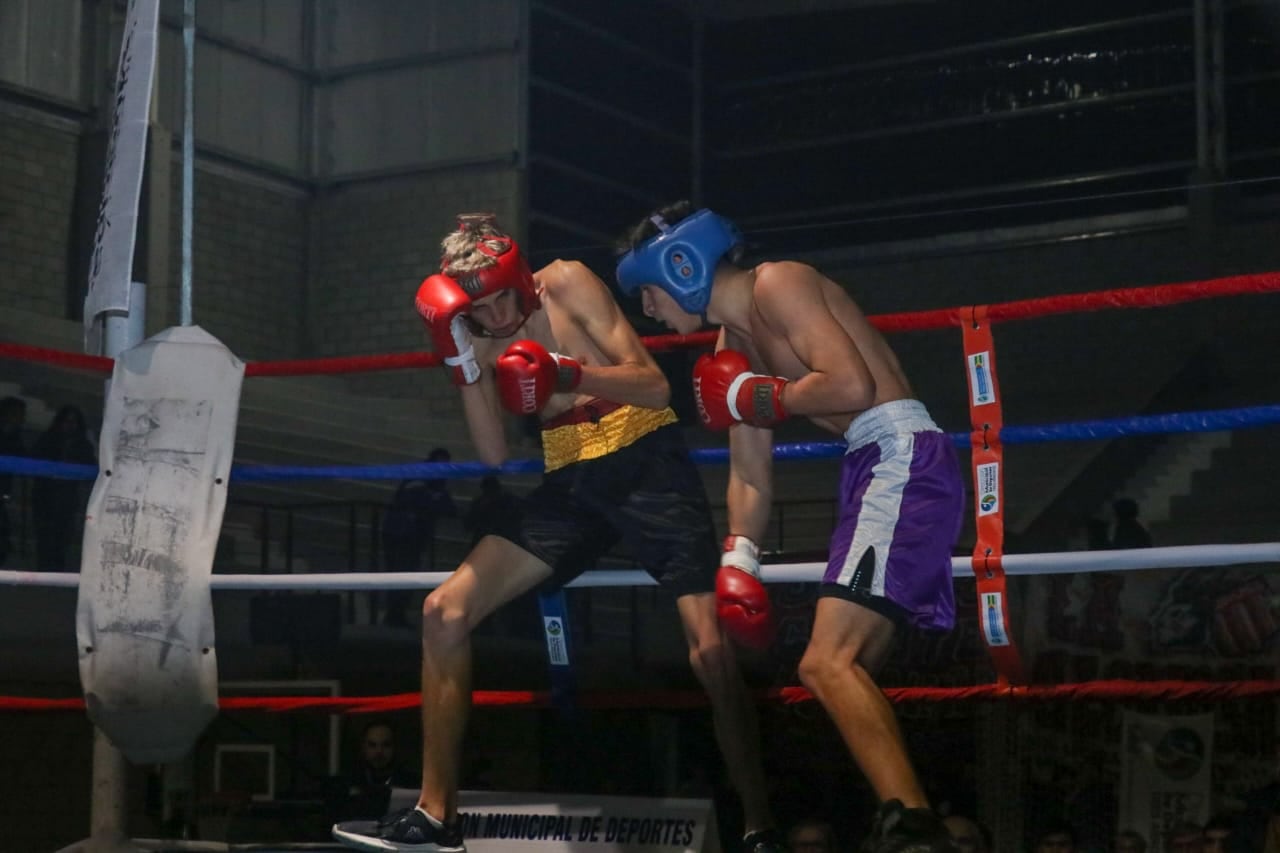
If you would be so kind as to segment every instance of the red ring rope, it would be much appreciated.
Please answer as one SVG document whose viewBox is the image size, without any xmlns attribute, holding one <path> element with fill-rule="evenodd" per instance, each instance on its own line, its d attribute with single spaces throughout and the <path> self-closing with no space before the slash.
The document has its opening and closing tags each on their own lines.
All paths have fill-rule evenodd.
<svg viewBox="0 0 1280 853">
<path fill-rule="evenodd" d="M 993 322 L 1036 318 L 1058 314 L 1109 309 L 1162 307 L 1195 300 L 1280 291 L 1280 273 L 1270 272 L 1189 282 L 1061 295 L 991 304 L 988 308 L 988 319 Z M 248 362 L 245 376 L 278 376 L 351 373 L 436 366 L 440 361 L 434 353 L 406 353 L 292 360 Z M 0 343 L 0 356 L 104 373 L 112 371 L 112 359 L 19 344 Z M 869 318 L 875 326 L 885 332 L 936 330 L 959 325 L 966 306 L 880 315 Z M 643 339 L 652 352 L 704 346 L 714 343 L 716 333 L 712 331 L 692 334 L 651 336 Z"/>
<path fill-rule="evenodd" d="M 883 690 L 892 703 L 992 700 L 1067 701 L 1221 701 L 1229 699 L 1269 698 L 1280 695 L 1280 680 L 1206 681 L 1162 681 L 1105 680 L 1066 684 L 1021 686 L 997 683 L 956 687 L 890 687 Z M 222 697 L 218 704 L 223 711 L 250 710 L 278 712 L 315 711 L 330 713 L 373 713 L 417 708 L 421 700 L 418 692 L 378 696 L 318 696 Z M 578 696 L 574 704 L 586 708 L 635 709 L 679 709 L 706 706 L 707 696 L 699 691 L 621 691 Z M 473 705 L 495 707 L 552 707 L 550 691 L 474 691 L 472 697 Z M 82 711 L 86 707 L 82 698 L 50 699 L 27 697 L 0 696 L 0 711 L 32 712 L 55 711 Z M 814 697 L 803 687 L 781 687 L 759 692 L 756 698 L 788 704 L 811 701 Z"/>
</svg>

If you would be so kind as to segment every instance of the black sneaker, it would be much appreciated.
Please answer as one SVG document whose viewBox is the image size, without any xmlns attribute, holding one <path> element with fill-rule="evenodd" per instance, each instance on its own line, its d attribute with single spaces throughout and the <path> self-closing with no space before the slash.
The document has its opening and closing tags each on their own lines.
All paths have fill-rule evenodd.
<svg viewBox="0 0 1280 853">
<path fill-rule="evenodd" d="M 743 837 L 742 850 L 746 853 L 788 853 L 788 849 L 776 829 L 770 828 L 749 833 Z"/>
<path fill-rule="evenodd" d="M 925 808 L 906 809 L 899 800 L 893 799 L 882 804 L 877 812 L 871 832 L 860 847 L 860 853 L 954 853 L 957 849 L 953 844 L 943 822 L 932 810 Z"/>
<path fill-rule="evenodd" d="M 333 838 L 346 846 L 365 851 L 400 851 L 404 853 L 467 853 L 461 830 L 457 823 L 441 826 L 428 819 L 423 812 L 413 808 L 390 814 L 381 821 L 358 820 L 334 824 L 332 831 Z"/>
</svg>

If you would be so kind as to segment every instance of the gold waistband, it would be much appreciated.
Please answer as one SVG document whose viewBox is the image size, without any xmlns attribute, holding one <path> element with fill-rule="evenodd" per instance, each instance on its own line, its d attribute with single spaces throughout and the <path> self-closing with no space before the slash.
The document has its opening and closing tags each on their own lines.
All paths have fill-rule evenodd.
<svg viewBox="0 0 1280 853">
<path fill-rule="evenodd" d="M 678 421 L 670 407 L 659 410 L 625 405 L 601 417 L 597 422 L 574 423 L 542 431 L 545 471 L 550 472 L 573 463 L 601 457 L 627 446 L 659 428 Z"/>
</svg>

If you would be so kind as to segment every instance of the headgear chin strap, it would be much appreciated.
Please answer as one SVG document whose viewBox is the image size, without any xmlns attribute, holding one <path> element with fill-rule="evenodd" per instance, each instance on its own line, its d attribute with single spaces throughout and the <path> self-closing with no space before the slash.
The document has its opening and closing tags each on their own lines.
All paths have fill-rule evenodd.
<svg viewBox="0 0 1280 853">
<path fill-rule="evenodd" d="M 650 217 L 660 232 L 624 255 L 618 263 L 616 275 L 620 288 L 625 294 L 634 295 L 643 285 L 658 285 L 687 313 L 703 315 L 709 303 L 715 270 L 722 257 L 742 241 L 741 233 L 730 221 L 705 208 L 670 226 L 659 216 Z"/>
<path fill-rule="evenodd" d="M 528 315 L 539 308 L 541 304 L 530 269 L 515 241 L 508 237 L 485 238 L 476 245 L 476 250 L 494 259 L 494 265 L 453 276 L 463 290 L 475 301 L 503 290 L 511 289 L 516 291 L 521 311 L 527 320 Z M 489 241 L 504 244 L 500 251 L 490 248 Z"/>
</svg>

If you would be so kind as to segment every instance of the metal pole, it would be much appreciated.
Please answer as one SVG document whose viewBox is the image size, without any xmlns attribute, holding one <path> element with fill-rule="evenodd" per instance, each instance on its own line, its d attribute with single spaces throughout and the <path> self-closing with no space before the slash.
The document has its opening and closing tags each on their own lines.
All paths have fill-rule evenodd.
<svg viewBox="0 0 1280 853">
<path fill-rule="evenodd" d="M 141 851 L 126 840 L 125 829 L 127 822 L 127 763 L 123 754 L 96 725 L 94 735 L 90 813 L 90 835 L 87 840 L 68 849 L 92 853 L 105 853 L 117 851 Z M 104 355 L 114 358 L 142 342 L 145 332 L 145 285 L 132 281 L 129 293 L 129 310 L 127 314 L 108 312 L 103 319 Z"/>
<path fill-rule="evenodd" d="M 180 324 L 185 326 L 193 324 L 192 305 L 192 275 L 194 122 L 195 4 L 196 0 L 184 0 L 183 16 L 184 80 L 182 150 L 182 186 Z"/>
<path fill-rule="evenodd" d="M 136 849 L 125 840 L 124 828 L 127 821 L 127 762 L 122 752 L 114 746 L 100 728 L 94 727 L 90 828 L 90 835 L 82 849 L 88 853 Z"/>
<path fill-rule="evenodd" d="M 703 120 L 704 108 L 703 44 L 705 32 L 704 18 L 700 10 L 694 9 L 693 23 L 691 86 L 692 97 L 691 116 L 691 200 L 696 207 L 701 205 L 703 188 L 703 152 L 705 148 Z"/>
<path fill-rule="evenodd" d="M 1197 180 L 1208 172 L 1210 165 L 1209 128 L 1210 117 L 1209 110 L 1208 56 L 1206 26 L 1206 13 L 1205 0 L 1194 0 L 1193 9 L 1195 96 L 1195 113 Z"/>
<path fill-rule="evenodd" d="M 1209 17 L 1210 63 L 1209 75 L 1210 99 L 1210 144 L 1212 152 L 1211 164 L 1214 170 L 1216 180 L 1225 177 L 1227 169 L 1227 117 L 1225 87 L 1226 74 L 1225 57 L 1225 12 L 1223 0 L 1210 0 Z"/>
</svg>

